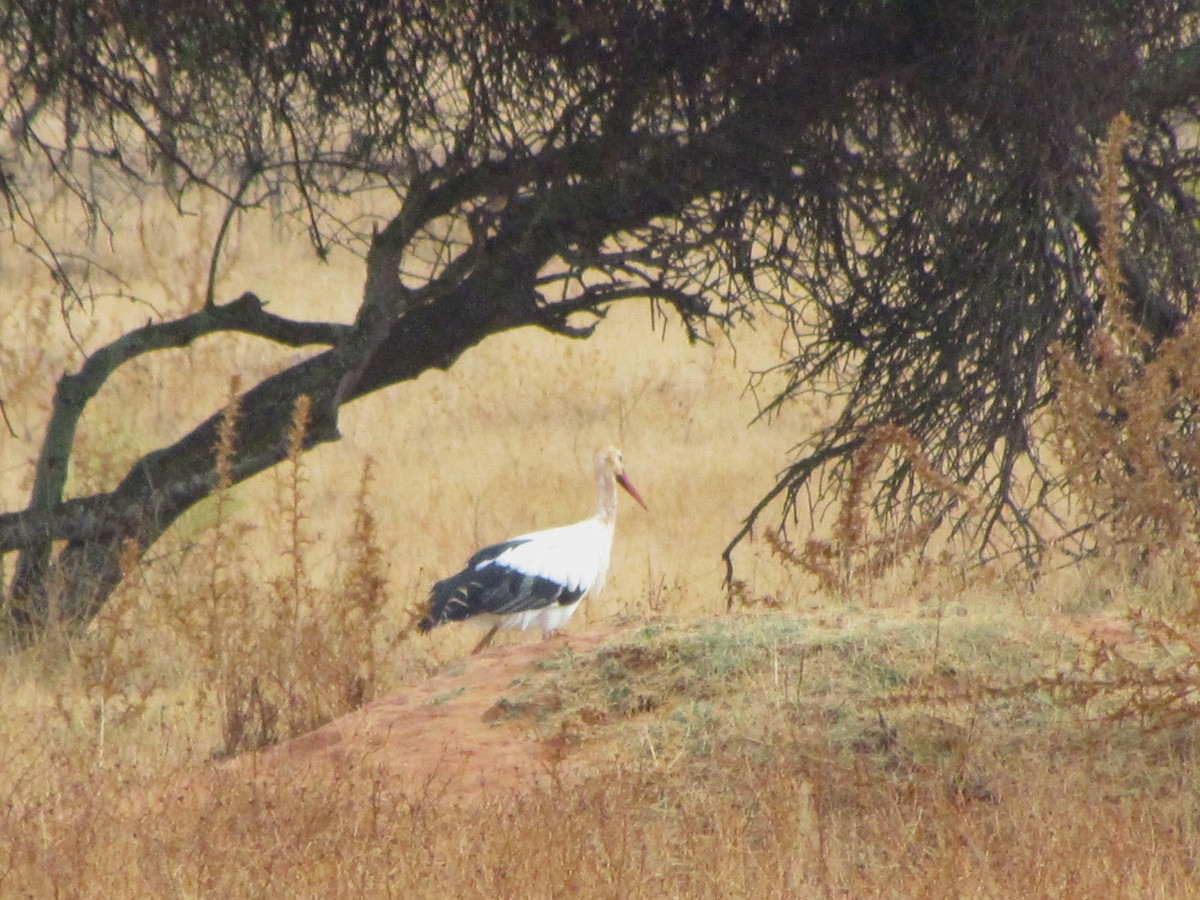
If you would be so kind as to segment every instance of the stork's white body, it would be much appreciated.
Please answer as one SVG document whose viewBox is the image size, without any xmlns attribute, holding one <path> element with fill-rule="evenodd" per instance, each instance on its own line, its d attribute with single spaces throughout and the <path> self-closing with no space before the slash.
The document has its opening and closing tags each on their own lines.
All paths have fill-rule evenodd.
<svg viewBox="0 0 1200 900">
<path fill-rule="evenodd" d="M 566 604 L 556 603 L 537 609 L 530 609 L 512 613 L 484 613 L 480 615 L 481 624 L 498 625 L 502 628 L 520 630 L 538 627 L 548 636 L 568 621 L 586 598 L 600 593 L 603 589 L 611 557 L 615 520 L 597 517 L 574 524 L 531 533 L 511 539 L 517 544 L 496 557 L 494 561 L 482 565 L 493 565 L 562 586 L 565 596 L 579 591 L 578 599 Z"/>
<path fill-rule="evenodd" d="M 616 485 L 620 484 L 640 505 L 645 505 L 625 474 L 620 452 L 612 448 L 601 452 L 595 464 L 600 498 L 595 516 L 576 524 L 530 533 L 484 548 L 473 555 L 462 571 L 435 584 L 431 592 L 429 615 L 419 623 L 424 632 L 448 621 L 473 619 L 492 627 L 475 652 L 485 647 L 498 628 L 525 630 L 536 625 L 547 637 L 567 622 L 586 598 L 602 591 L 610 561 L 617 507 Z"/>
</svg>

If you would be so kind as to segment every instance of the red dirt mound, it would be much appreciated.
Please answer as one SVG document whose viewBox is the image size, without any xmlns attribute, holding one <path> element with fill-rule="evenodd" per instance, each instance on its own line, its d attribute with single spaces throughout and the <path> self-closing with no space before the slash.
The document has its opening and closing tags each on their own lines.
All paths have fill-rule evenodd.
<svg viewBox="0 0 1200 900">
<path fill-rule="evenodd" d="M 385 778 L 398 792 L 414 794 L 430 791 L 457 796 L 492 794 L 525 785 L 547 775 L 551 761 L 560 758 L 555 742 L 536 738 L 520 720 L 489 714 L 508 687 L 536 664 L 561 652 L 568 645 L 577 653 L 589 653 L 614 633 L 611 628 L 577 633 L 543 642 L 521 643 L 495 648 L 449 665 L 446 670 L 397 693 L 367 705 L 308 734 L 261 752 L 226 762 L 219 777 L 253 781 L 265 787 L 290 782 L 313 786 L 314 778 L 331 779 L 354 771 Z"/>
</svg>

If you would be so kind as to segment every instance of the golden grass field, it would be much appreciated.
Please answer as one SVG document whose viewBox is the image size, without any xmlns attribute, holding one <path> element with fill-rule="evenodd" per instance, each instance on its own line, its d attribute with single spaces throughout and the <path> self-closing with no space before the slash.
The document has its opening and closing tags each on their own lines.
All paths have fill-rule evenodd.
<svg viewBox="0 0 1200 900">
<path fill-rule="evenodd" d="M 0 675 L 0 897 L 663 896 L 1178 897 L 1200 895 L 1200 733 L 1190 715 L 1145 724 L 1116 716 L 1125 695 L 1069 690 L 1083 675 L 1168 658 L 1179 649 L 1121 618 L 1131 608 L 1171 612 L 1170 578 L 1152 574 L 1133 585 L 1102 569 L 1059 571 L 1037 586 L 954 564 L 901 569 L 844 597 L 821 594 L 814 579 L 780 565 L 760 542 L 739 551 L 739 574 L 762 603 L 727 614 L 719 552 L 795 446 L 832 413 L 817 402 L 756 425 L 747 376 L 776 360 L 777 323 L 689 347 L 676 324 L 626 303 L 582 343 L 530 331 L 499 336 L 469 352 L 452 368 L 365 398 L 342 412 L 343 438 L 202 506 L 173 529 L 85 634 L 56 629 L 36 648 L 6 655 Z M 507 635 L 484 657 L 463 661 L 478 632 L 448 626 L 427 639 L 411 634 L 411 610 L 479 544 L 590 515 L 594 502 L 591 457 L 603 444 L 618 443 L 650 511 L 623 505 L 608 587 L 570 623 L 579 648 Z M 72 490 L 104 490 L 139 455 L 172 440 L 223 404 L 232 372 L 249 384 L 295 357 L 259 343 L 225 338 L 130 365 L 97 398 L 77 441 Z M 0 332 L 0 391 L 18 438 L 4 434 L 0 494 L 6 509 L 22 508 L 55 377 L 81 360 L 33 263 L 6 247 Z M 100 254 L 154 310 L 111 299 L 71 321 L 84 350 L 153 315 L 178 315 L 198 302 L 208 216 L 186 223 L 164 217 Z M 351 319 L 361 284 L 361 263 L 344 253 L 323 266 L 267 231 L 240 233 L 219 297 L 254 290 L 280 315 Z M 421 691 L 430 729 L 403 745 L 348 750 L 344 764 L 306 768 L 304 743 L 258 753 L 230 743 L 231 709 L 276 740 L 301 735 L 365 700 Z M 479 741 L 478 772 L 500 745 L 537 754 L 538 764 L 505 786 L 467 792 L 448 769 L 410 778 L 394 759 L 444 746 L 451 721 L 458 741 Z M 373 564 L 387 584 L 377 607 L 353 589 Z M 374 472 L 364 500 L 359 479 L 369 458 Z"/>
</svg>

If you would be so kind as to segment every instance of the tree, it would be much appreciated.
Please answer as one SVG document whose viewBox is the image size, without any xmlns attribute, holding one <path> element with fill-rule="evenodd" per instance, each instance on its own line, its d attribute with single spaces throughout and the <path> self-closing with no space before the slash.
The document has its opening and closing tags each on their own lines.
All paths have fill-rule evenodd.
<svg viewBox="0 0 1200 900">
<path fill-rule="evenodd" d="M 498 332 L 529 325 L 585 339 L 611 303 L 640 297 L 675 310 L 691 335 L 763 314 L 785 318 L 796 341 L 767 412 L 815 385 L 834 384 L 845 404 L 838 423 L 806 443 L 741 533 L 780 497 L 785 517 L 817 474 L 848 460 L 865 425 L 906 424 L 950 475 L 983 482 L 991 502 L 979 545 L 1014 539 L 1032 559 L 1042 536 L 1029 515 L 1058 482 L 1041 464 L 1028 426 L 1048 397 L 1043 371 L 1048 345 L 1061 338 L 1080 348 L 1097 314 L 1094 156 L 1108 118 L 1124 108 L 1141 127 L 1128 153 L 1130 230 L 1124 262 L 1135 311 L 1164 336 L 1187 314 L 1197 285 L 1194 121 L 1200 58 L 1189 0 L 1052 0 L 975 5 L 869 0 L 756 3 L 502 0 L 437 4 L 376 0 L 190 4 L 17 0 L 0 13 L 0 51 L 7 62 L 3 194 L 11 233 L 33 244 L 57 274 L 66 302 L 89 310 L 90 285 L 77 281 L 35 214 L 29 195 L 47 177 L 65 186 L 97 227 L 104 227 L 115 191 L 159 189 L 182 206 L 202 191 L 223 199 L 227 224 L 269 206 L 287 213 L 321 255 L 340 242 L 364 256 L 363 300 L 353 324 L 294 321 L 269 313 L 253 292 L 219 303 L 211 279 L 203 308 L 176 320 L 153 322 L 100 349 L 59 382 L 28 508 L 0 515 L 0 553 L 18 552 L 11 593 L 17 623 L 36 628 L 52 596 L 70 619 L 88 620 L 119 580 L 122 545 L 147 549 L 183 512 L 213 491 L 217 412 L 175 444 L 147 454 L 108 492 L 65 499 L 65 478 L 79 416 L 108 376 L 134 357 L 224 331 L 328 349 L 253 386 L 240 398 L 243 424 L 231 475 L 238 482 L 283 460 L 291 405 L 301 393 L 312 397 L 311 445 L 336 439 L 341 404 L 453 362 L 464 350 Z M 930 503 L 897 464 L 877 498 L 879 510 L 913 510 Z M 392 210 L 369 227 L 340 214 L 344 201 L 387 192 Z M 225 229 L 212 250 L 212 272 L 221 267 Z"/>
</svg>

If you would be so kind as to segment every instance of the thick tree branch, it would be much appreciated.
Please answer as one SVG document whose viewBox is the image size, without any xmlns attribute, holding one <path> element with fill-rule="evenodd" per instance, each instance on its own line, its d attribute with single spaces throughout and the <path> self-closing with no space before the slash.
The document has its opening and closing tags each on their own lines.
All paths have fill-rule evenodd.
<svg viewBox="0 0 1200 900">
<path fill-rule="evenodd" d="M 144 354 L 164 349 L 185 347 L 203 336 L 228 331 L 250 334 L 292 347 L 336 343 L 348 330 L 346 326 L 330 323 L 298 322 L 267 313 L 261 300 L 253 293 L 245 293 L 236 300 L 221 306 L 206 307 L 195 313 L 173 321 L 150 324 L 128 333 L 92 354 L 78 373 L 63 376 L 57 385 L 54 406 L 39 462 L 30 507 L 43 510 L 61 500 L 71 448 L 79 419 L 88 403 L 117 369 L 128 361 Z"/>
<path fill-rule="evenodd" d="M 297 322 L 266 313 L 263 302 L 252 293 L 247 293 L 223 306 L 207 306 L 195 313 L 173 321 L 150 324 L 126 334 L 91 355 L 78 373 L 64 375 L 57 385 L 53 407 L 36 468 L 29 512 L 49 510 L 62 501 L 75 435 L 86 406 L 121 365 L 141 355 L 163 349 L 184 347 L 203 336 L 219 332 L 235 331 L 263 337 L 290 347 L 333 342 L 347 330 L 343 325 Z M 45 525 L 30 524 L 24 542 L 6 549 L 22 549 L 11 588 L 16 598 L 28 597 L 40 583 L 49 565 L 53 538 L 67 535 L 44 532 Z M 44 517 L 30 516 L 45 523 Z"/>
<path fill-rule="evenodd" d="M 403 317 L 418 299 L 401 281 L 400 274 L 405 253 L 420 227 L 428 221 L 426 208 L 433 176 L 428 173 L 414 173 L 401 210 L 382 230 L 374 233 L 366 260 L 366 277 L 362 302 L 352 329 L 335 349 L 333 366 L 341 371 L 332 394 L 318 406 L 314 421 L 318 426 L 323 418 L 327 427 L 334 427 L 340 407 L 358 382 L 366 365 L 387 339 L 394 324 Z M 415 168 L 415 160 L 409 166 Z"/>
</svg>

